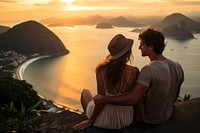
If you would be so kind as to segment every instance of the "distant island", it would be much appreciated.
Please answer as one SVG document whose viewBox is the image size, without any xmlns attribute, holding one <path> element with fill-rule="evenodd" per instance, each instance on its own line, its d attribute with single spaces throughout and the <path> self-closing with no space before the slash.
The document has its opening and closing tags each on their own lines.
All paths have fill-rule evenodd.
<svg viewBox="0 0 200 133">
<path fill-rule="evenodd" d="M 167 37 L 169 37 L 179 39 L 190 39 L 194 38 L 193 34 L 191 33 L 200 33 L 200 23 L 197 22 L 189 18 L 182 14 L 178 13 L 174 13 L 166 17 L 160 22 L 151 26 L 152 27 L 154 27 L 162 29 L 162 30 Z"/>
<path fill-rule="evenodd" d="M 73 25 L 67 25 L 61 24 L 53 23 L 46 26 L 49 27 L 53 27 L 62 26 L 73 27 Z"/>
<path fill-rule="evenodd" d="M 193 20 L 182 14 L 178 13 L 173 13 L 173 14 L 166 16 L 161 22 L 151 25 L 152 27 L 156 27 L 161 29 L 177 24 L 182 25 L 183 28 L 183 25 L 185 29 L 192 33 L 200 33 L 200 23 L 197 22 Z"/>
<path fill-rule="evenodd" d="M 188 30 L 183 27 L 182 27 L 177 24 L 174 25 L 170 26 L 169 26 L 165 28 L 162 29 L 163 33 L 164 31 L 165 36 L 173 38 L 182 39 L 193 39 L 194 38 L 193 34 L 188 31 Z"/>
<path fill-rule="evenodd" d="M 19 53 L 26 54 L 37 54 L 35 53 L 42 55 L 63 55 L 69 53 L 69 52 L 65 47 L 62 41 L 51 31 L 47 28 L 41 24 L 35 21 L 31 20 L 32 21 L 27 21 L 14 26 L 14 27 L 1 34 L 0 35 L 0 48 L 1 50 L 10 51 L 15 51 Z"/>
<path fill-rule="evenodd" d="M 98 23 L 96 26 L 96 28 L 100 28 L 104 29 L 113 28 L 113 26 L 111 24 L 107 23 Z"/>
<path fill-rule="evenodd" d="M 100 15 L 88 16 L 90 17 L 84 18 L 65 18 L 61 19 L 57 18 L 49 18 L 41 20 L 40 22 L 48 25 L 51 26 L 75 25 L 96 25 L 96 28 L 111 28 L 111 26 L 118 27 L 133 27 L 135 28 L 131 31 L 134 32 L 141 32 L 146 27 L 153 27 L 158 28 L 162 30 L 164 30 L 166 36 L 169 37 L 180 39 L 189 39 L 194 38 L 192 34 L 195 33 L 200 33 L 200 23 L 180 13 L 174 13 L 167 16 L 162 19 L 159 17 L 140 18 L 127 17 L 121 16 L 113 18 L 104 17 Z M 172 31 L 170 27 L 172 26 L 177 25 L 178 27 L 173 27 L 177 29 Z M 181 28 L 179 28 L 180 24 L 181 24 Z M 173 34 L 170 33 L 174 32 L 173 33 Z M 152 23 L 154 24 L 149 24 Z"/>
<path fill-rule="evenodd" d="M 200 23 L 197 22 L 189 18 L 182 14 L 178 13 L 175 13 L 167 16 L 162 20 L 158 23 L 151 25 L 148 27 L 153 27 L 161 29 L 164 33 L 166 37 L 178 39 L 192 39 L 194 38 L 193 33 L 200 33 Z M 143 31 L 145 29 L 143 28 L 135 28 L 131 31 L 134 32 L 139 32 L 139 33 Z"/>
<path fill-rule="evenodd" d="M 57 18 L 50 18 L 42 19 L 40 22 L 44 24 L 51 25 L 57 24 L 56 25 L 57 27 L 59 23 L 61 25 L 59 26 L 66 25 L 96 25 L 100 23 L 107 23 L 113 26 L 118 27 L 135 27 L 144 26 L 144 25 L 134 21 L 134 20 L 127 18 L 123 16 L 121 16 L 114 18 L 106 18 L 102 16 L 98 15 L 93 15 L 95 16 L 90 16 L 86 18 L 65 18 L 61 19 Z"/>
</svg>

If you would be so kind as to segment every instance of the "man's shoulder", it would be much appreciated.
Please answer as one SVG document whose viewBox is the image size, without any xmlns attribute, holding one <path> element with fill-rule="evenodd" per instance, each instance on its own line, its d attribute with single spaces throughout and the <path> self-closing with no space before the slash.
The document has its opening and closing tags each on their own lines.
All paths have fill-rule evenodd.
<svg viewBox="0 0 200 133">
<path fill-rule="evenodd" d="M 167 58 L 166 60 L 167 62 L 172 64 L 176 64 L 180 65 L 177 61 L 170 59 Z"/>
<path fill-rule="evenodd" d="M 176 72 L 176 73 L 184 76 L 184 72 L 182 67 L 178 62 L 168 59 L 169 69 L 172 71 Z"/>
<path fill-rule="evenodd" d="M 142 67 L 141 70 L 142 71 L 146 71 L 150 69 L 150 65 L 146 65 Z"/>
<path fill-rule="evenodd" d="M 182 69 L 182 66 L 180 65 L 181 64 L 176 61 L 170 59 L 166 59 L 166 60 L 170 66 L 172 66 L 177 67 Z"/>
</svg>

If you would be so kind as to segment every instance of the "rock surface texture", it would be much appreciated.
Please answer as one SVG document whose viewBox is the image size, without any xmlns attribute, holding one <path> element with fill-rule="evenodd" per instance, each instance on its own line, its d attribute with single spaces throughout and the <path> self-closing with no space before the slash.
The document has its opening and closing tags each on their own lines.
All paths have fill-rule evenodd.
<svg viewBox="0 0 200 133">
<path fill-rule="evenodd" d="M 74 131 L 72 127 L 77 123 L 87 118 L 85 116 L 84 114 L 79 114 L 68 111 L 65 111 L 61 113 L 49 113 L 40 117 L 36 117 L 28 121 L 23 124 L 20 130 L 21 133 L 23 132 L 34 133 L 38 132 L 39 133 L 50 133 L 48 132 L 55 133 L 108 133 L 200 133 L 200 98 L 196 98 L 185 102 L 178 102 L 175 104 L 173 112 L 171 118 L 165 123 L 161 125 L 147 125 L 133 124 L 126 128 L 119 130 L 110 130 L 102 129 L 94 127 L 87 128 L 86 130 L 80 131 Z"/>
</svg>

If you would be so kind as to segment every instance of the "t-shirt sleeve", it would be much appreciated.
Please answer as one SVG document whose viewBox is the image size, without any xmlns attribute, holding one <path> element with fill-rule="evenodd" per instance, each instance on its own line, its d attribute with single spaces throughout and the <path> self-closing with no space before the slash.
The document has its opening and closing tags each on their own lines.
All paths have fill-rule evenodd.
<svg viewBox="0 0 200 133">
<path fill-rule="evenodd" d="M 151 80 L 152 78 L 150 68 L 148 66 L 144 66 L 141 70 L 141 72 L 140 72 L 138 77 L 137 82 L 148 87 L 150 86 Z"/>
</svg>

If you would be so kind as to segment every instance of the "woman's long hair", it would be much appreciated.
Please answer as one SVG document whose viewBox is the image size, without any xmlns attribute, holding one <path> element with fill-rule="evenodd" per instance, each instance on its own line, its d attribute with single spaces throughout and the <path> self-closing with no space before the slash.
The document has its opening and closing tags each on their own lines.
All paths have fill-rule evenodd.
<svg viewBox="0 0 200 133">
<path fill-rule="evenodd" d="M 125 68 L 127 62 L 130 61 L 131 64 L 131 60 L 130 58 L 132 54 L 132 50 L 130 49 L 129 51 L 119 58 L 114 60 L 106 60 L 98 64 L 96 68 L 96 73 L 97 73 L 101 70 L 103 69 L 105 73 L 105 77 L 109 84 L 113 85 L 117 83 L 122 75 Z"/>
</svg>

